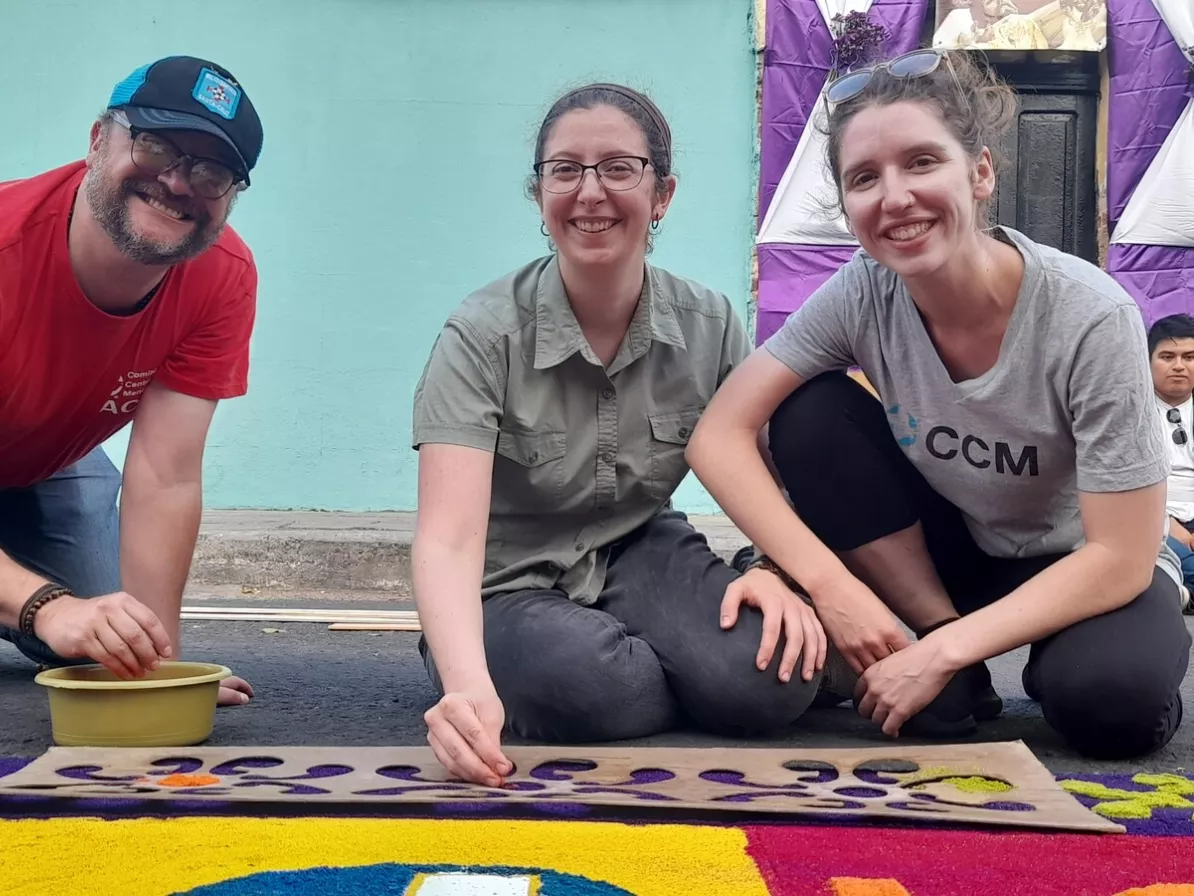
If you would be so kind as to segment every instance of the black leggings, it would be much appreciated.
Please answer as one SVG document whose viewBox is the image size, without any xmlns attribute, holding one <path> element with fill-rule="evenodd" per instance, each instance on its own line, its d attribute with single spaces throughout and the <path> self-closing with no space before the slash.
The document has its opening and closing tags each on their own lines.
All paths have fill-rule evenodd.
<svg viewBox="0 0 1194 896">
<path fill-rule="evenodd" d="M 921 522 L 930 557 L 958 612 L 963 615 L 996 601 L 1065 555 L 1007 559 L 988 556 L 975 544 L 958 510 L 934 491 L 897 445 L 880 402 L 847 375 L 832 372 L 805 383 L 782 403 L 770 421 L 770 446 L 777 469 L 799 516 L 834 551 L 848 551 Z M 1078 753 L 1095 758 L 1129 758 L 1148 754 L 1167 744 L 1181 723 L 1183 711 L 1180 689 L 1189 662 L 1191 639 L 1182 617 L 1177 585 L 1158 568 L 1148 589 L 1122 608 L 1077 623 L 1033 645 L 1023 675 L 1026 692 L 1041 703 L 1044 718 Z"/>
</svg>

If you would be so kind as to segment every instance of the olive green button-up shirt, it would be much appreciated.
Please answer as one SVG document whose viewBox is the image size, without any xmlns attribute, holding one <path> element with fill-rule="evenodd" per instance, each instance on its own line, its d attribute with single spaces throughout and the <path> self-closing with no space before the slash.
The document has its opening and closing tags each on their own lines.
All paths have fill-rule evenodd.
<svg viewBox="0 0 1194 896">
<path fill-rule="evenodd" d="M 683 452 L 698 418 L 723 380 L 752 350 L 746 331 L 724 295 L 647 264 L 643 293 L 622 344 L 607 369 L 593 353 L 572 311 L 554 256 L 539 259 L 470 295 L 449 317 L 435 343 L 415 392 L 412 446 L 446 442 L 495 452 L 482 595 L 526 589 L 561 589 L 579 604 L 593 604 L 604 587 L 609 545 L 631 533 L 667 505 L 688 470 Z"/>
</svg>

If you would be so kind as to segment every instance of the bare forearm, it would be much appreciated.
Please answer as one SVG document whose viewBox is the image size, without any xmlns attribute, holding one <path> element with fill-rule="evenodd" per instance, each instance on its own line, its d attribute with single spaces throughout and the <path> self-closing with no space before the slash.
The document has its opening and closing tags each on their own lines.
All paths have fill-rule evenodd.
<svg viewBox="0 0 1194 896">
<path fill-rule="evenodd" d="M 722 429 L 714 441 L 694 439 L 689 448 L 689 462 L 710 494 L 755 546 L 766 554 L 805 587 L 816 590 L 816 583 L 836 576 L 849 574 L 842 562 L 803 523 L 785 499 L 773 464 L 764 459 L 761 437 L 747 431 Z"/>
<path fill-rule="evenodd" d="M 12 627 L 17 624 L 20 612 L 27 599 L 39 588 L 48 584 L 48 580 L 22 566 L 0 551 L 0 624 Z"/>
<path fill-rule="evenodd" d="M 123 590 L 152 610 L 165 628 L 177 657 L 180 653 L 179 637 L 181 604 L 192 560 L 202 515 L 202 488 L 198 481 L 166 485 L 131 482 L 127 478 L 121 504 L 120 566 Z"/>
<path fill-rule="evenodd" d="M 1088 543 L 1070 555 L 1051 565 L 1002 599 L 939 630 L 940 637 L 949 639 L 948 651 L 960 668 L 1037 641 L 1078 622 L 1124 606 L 1146 589 L 1151 578 L 1152 567 L 1126 560 L 1103 545 Z"/>
<path fill-rule="evenodd" d="M 1188 544 L 1191 539 L 1190 533 L 1175 517 L 1168 517 L 1169 525 L 1169 535 L 1178 541 L 1183 544 Z"/>
<path fill-rule="evenodd" d="M 480 593 L 484 552 L 483 542 L 457 547 L 433 537 L 416 537 L 412 550 L 413 587 L 421 625 L 445 691 L 459 690 L 489 677 L 483 641 L 483 620 Z"/>
</svg>

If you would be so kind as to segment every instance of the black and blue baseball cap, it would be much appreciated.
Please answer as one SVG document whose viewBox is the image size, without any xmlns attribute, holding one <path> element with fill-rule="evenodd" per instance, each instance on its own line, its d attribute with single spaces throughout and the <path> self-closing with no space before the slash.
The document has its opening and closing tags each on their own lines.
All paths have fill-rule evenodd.
<svg viewBox="0 0 1194 896">
<path fill-rule="evenodd" d="M 232 74 L 213 62 L 189 56 L 170 56 L 138 68 L 114 87 L 107 108 L 122 110 L 133 126 L 146 131 L 169 130 L 192 130 L 210 134 L 224 141 L 237 155 L 245 183 L 249 183 L 248 175 L 257 162 L 262 147 L 263 135 L 261 122 L 249 98 Z"/>
</svg>

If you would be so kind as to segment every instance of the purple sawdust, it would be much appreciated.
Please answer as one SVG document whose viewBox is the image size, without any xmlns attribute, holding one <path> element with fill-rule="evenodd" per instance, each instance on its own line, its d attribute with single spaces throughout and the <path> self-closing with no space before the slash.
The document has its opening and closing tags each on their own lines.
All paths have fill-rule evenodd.
<svg viewBox="0 0 1194 896">
<path fill-rule="evenodd" d="M 627 788 L 599 786 L 579 786 L 573 791 L 578 794 L 593 794 L 606 793 L 632 797 L 641 800 L 668 802 L 677 800 L 677 798 L 663 794 L 646 791 L 638 791 Z"/>
<path fill-rule="evenodd" d="M 306 776 L 312 778 L 333 777 L 351 774 L 355 768 L 345 765 L 327 764 L 314 766 L 307 769 Z"/>
<path fill-rule="evenodd" d="M 827 783 L 838 779 L 839 775 L 838 769 L 830 763 L 812 760 L 789 760 L 781 764 L 784 769 L 800 773 L 811 772 L 816 774 L 813 778 L 803 775 L 798 779 L 804 783 Z"/>
<path fill-rule="evenodd" d="M 117 776 L 104 776 L 96 774 L 103 767 L 99 766 L 68 766 L 57 770 L 57 776 L 73 780 L 94 781 L 130 782 L 138 779 L 141 775 Z"/>
<path fill-rule="evenodd" d="M 840 795 L 849 797 L 866 799 L 873 798 L 883 798 L 888 796 L 888 791 L 879 788 L 857 787 L 848 787 L 835 788 L 833 792 Z"/>
<path fill-rule="evenodd" d="M 538 778 L 542 780 L 561 781 L 571 780 L 574 774 L 595 770 L 598 764 L 588 760 L 552 760 L 547 762 L 541 763 L 530 772 L 530 777 Z"/>
<path fill-rule="evenodd" d="M 629 784 L 639 785 L 660 783 L 674 779 L 677 776 L 673 773 L 662 769 L 652 768 L 646 768 L 642 769 L 636 769 L 631 772 Z"/>
<path fill-rule="evenodd" d="M 260 769 L 275 768 L 284 764 L 284 760 L 274 757 L 259 756 L 242 758 L 218 765 L 211 769 L 210 773 L 216 776 L 225 776 L 242 774 L 253 769 Z"/>
<path fill-rule="evenodd" d="M 863 763 L 853 770 L 854 776 L 859 780 L 869 784 L 884 785 L 896 785 L 902 783 L 897 779 L 889 776 L 893 774 L 906 774 L 920 771 L 920 766 L 915 762 L 903 760 L 871 760 Z"/>
</svg>

